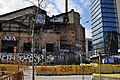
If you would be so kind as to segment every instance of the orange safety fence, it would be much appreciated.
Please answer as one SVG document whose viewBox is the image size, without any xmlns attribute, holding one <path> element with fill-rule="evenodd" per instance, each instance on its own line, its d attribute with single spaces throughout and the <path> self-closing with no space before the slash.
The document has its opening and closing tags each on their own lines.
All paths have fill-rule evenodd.
<svg viewBox="0 0 120 80">
<path fill-rule="evenodd" d="M 24 80 L 24 76 L 23 71 L 19 71 L 19 72 L 14 73 L 7 76 L 5 76 L 1 78 L 0 79 L 1 80 Z"/>
</svg>

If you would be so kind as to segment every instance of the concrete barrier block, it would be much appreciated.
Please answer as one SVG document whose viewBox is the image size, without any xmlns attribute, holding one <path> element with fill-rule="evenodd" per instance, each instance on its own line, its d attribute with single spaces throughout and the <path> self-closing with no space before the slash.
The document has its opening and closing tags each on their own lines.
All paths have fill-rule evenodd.
<svg viewBox="0 0 120 80">
<path fill-rule="evenodd" d="M 101 73 L 113 73 L 113 69 L 111 64 L 101 64 Z M 96 65 L 98 66 L 95 66 L 95 72 L 98 73 L 99 73 L 100 67 L 100 65 Z"/>
<path fill-rule="evenodd" d="M 56 66 L 56 71 L 57 75 L 62 74 L 63 75 L 72 74 L 76 74 L 76 66 L 74 65 L 58 65 L 60 66 Z"/>
<path fill-rule="evenodd" d="M 51 74 L 56 74 L 55 67 L 56 66 L 36 66 L 35 68 L 36 74 L 43 74 L 44 75 L 49 74 L 53 75 Z"/>
</svg>

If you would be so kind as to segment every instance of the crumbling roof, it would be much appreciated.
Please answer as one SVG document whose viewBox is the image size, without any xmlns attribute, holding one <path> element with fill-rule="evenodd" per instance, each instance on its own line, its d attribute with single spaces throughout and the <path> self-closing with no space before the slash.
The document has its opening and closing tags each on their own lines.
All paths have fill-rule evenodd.
<svg viewBox="0 0 120 80">
<path fill-rule="evenodd" d="M 25 10 L 30 9 L 32 9 L 34 12 L 37 8 L 37 6 L 33 6 L 35 5 L 31 6 L 17 10 L 12 12 L 1 15 L 0 16 L 0 20 L 10 20 L 24 15 L 29 14 L 29 12 L 25 12 Z M 40 8 L 41 11 L 46 13 L 46 11 L 45 11 L 41 9 Z M 11 16 L 15 14 L 16 14 L 15 16 Z M 34 13 L 32 12 L 31 12 L 32 14 Z M 18 14 L 19 14 L 19 15 L 18 16 Z"/>
</svg>

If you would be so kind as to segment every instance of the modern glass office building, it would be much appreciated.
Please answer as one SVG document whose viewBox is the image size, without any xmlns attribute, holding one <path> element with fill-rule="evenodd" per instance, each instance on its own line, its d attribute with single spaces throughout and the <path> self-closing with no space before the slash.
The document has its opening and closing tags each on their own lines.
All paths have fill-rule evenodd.
<svg viewBox="0 0 120 80">
<path fill-rule="evenodd" d="M 118 37 L 117 39 L 118 24 L 117 20 L 116 5 L 115 0 L 93 0 L 90 7 L 91 11 L 91 15 L 92 31 L 92 41 L 93 49 L 99 51 L 97 52 L 112 53 L 117 53 L 118 47 Z"/>
<path fill-rule="evenodd" d="M 117 16 L 118 14 L 117 19 L 118 17 L 118 24 L 119 22 L 118 26 L 119 24 L 118 32 L 120 35 L 120 0 L 116 0 L 117 12 Z M 118 46 L 119 50 L 118 50 L 120 53 L 120 36 L 119 34 L 118 41 Z"/>
</svg>

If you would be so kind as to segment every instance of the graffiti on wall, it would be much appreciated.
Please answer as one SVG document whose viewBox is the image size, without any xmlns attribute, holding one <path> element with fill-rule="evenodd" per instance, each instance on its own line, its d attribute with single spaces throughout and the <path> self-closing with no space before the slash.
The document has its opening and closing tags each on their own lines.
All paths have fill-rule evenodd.
<svg viewBox="0 0 120 80">
<path fill-rule="evenodd" d="M 31 63 L 33 60 L 33 54 L 29 53 L 24 54 L 26 53 L 17 53 L 16 56 L 12 53 L 1 53 L 0 55 L 0 59 L 3 60 L 8 60 L 6 61 L 15 60 L 15 56 L 17 61 L 26 62 L 24 61 L 29 62 Z M 43 55 L 34 54 L 34 62 L 37 63 L 38 63 L 43 60 L 44 56 L 43 58 Z"/>
</svg>

